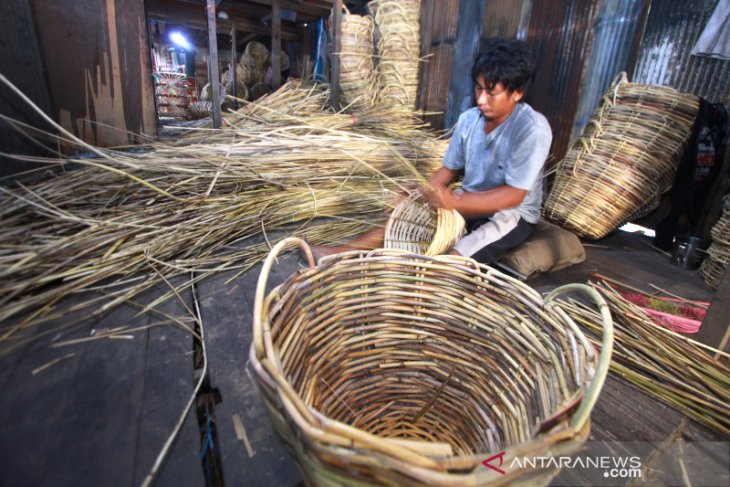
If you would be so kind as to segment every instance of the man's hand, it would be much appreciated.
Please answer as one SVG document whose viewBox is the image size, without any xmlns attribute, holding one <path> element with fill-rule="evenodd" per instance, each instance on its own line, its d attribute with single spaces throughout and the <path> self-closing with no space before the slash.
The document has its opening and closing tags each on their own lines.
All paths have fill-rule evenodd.
<svg viewBox="0 0 730 487">
<path fill-rule="evenodd" d="M 404 199 L 408 198 L 409 194 L 403 189 L 400 189 L 396 191 L 387 191 L 384 198 L 384 211 L 387 213 L 391 213 Z"/>
<path fill-rule="evenodd" d="M 439 209 L 441 208 L 450 210 L 454 208 L 456 200 L 456 197 L 450 189 L 442 185 L 429 185 L 427 186 L 422 186 L 419 190 L 423 196 L 427 199 L 429 206 L 434 209 Z"/>
</svg>

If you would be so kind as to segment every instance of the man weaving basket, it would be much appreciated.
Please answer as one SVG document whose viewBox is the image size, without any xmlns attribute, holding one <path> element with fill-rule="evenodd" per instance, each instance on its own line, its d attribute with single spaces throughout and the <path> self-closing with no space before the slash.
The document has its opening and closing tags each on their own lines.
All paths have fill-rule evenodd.
<svg viewBox="0 0 730 487">
<path fill-rule="evenodd" d="M 451 250 L 452 254 L 471 257 L 482 263 L 495 263 L 505 252 L 523 242 L 532 235 L 538 222 L 542 197 L 542 173 L 552 140 L 552 133 L 546 118 L 522 101 L 534 75 L 534 61 L 526 44 L 521 41 L 494 38 L 487 41 L 475 60 L 471 74 L 474 83 L 476 106 L 461 114 L 440 168 L 430 177 L 427 185 L 419 189 L 433 209 L 445 208 L 457 210 L 466 220 L 468 233 L 456 242 Z M 341 246 L 312 246 L 315 258 L 351 250 L 379 248 L 383 246 L 384 230 L 378 227 Z M 462 189 L 453 190 L 449 188 L 463 170 Z"/>
</svg>

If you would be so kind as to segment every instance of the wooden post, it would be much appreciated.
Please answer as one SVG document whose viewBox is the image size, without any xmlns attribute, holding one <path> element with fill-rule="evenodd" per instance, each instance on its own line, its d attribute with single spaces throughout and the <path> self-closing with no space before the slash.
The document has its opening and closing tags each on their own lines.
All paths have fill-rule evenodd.
<svg viewBox="0 0 730 487">
<path fill-rule="evenodd" d="M 220 74 L 219 76 L 216 19 L 216 13 L 215 0 L 208 0 L 206 5 L 208 24 L 208 34 L 209 40 L 208 44 L 209 52 L 208 65 L 209 81 L 211 86 L 212 118 L 213 128 L 220 128 L 222 124 L 221 118 Z"/>
<path fill-rule="evenodd" d="M 701 342 L 724 351 L 728 350 L 728 341 L 730 338 L 730 268 L 727 268 L 721 281 L 711 302 L 699 332 L 695 339 Z"/>
<path fill-rule="evenodd" d="M 232 95 L 234 98 L 233 104 L 234 110 L 238 109 L 239 105 L 236 99 L 240 96 L 237 90 L 237 50 L 236 29 L 235 22 L 232 22 L 231 39 L 231 53 L 230 60 L 231 80 L 233 84 L 232 89 Z"/>
<path fill-rule="evenodd" d="M 277 90 L 281 85 L 281 4 L 280 0 L 273 0 L 272 5 L 272 33 L 271 56 L 272 78 L 272 91 Z"/>
<path fill-rule="evenodd" d="M 330 104 L 336 110 L 340 109 L 339 99 L 340 97 L 340 64 L 341 42 L 341 24 L 343 4 L 343 0 L 335 0 L 333 4 L 331 33 L 332 31 L 332 43 L 333 47 L 332 56 L 330 60 L 331 66 L 331 76 L 330 80 L 331 94 Z"/>
</svg>

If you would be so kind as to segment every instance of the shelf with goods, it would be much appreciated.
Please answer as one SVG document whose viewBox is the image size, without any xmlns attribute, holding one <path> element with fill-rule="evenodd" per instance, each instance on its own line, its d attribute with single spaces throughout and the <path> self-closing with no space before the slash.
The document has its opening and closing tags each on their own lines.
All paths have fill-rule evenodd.
<svg viewBox="0 0 730 487">
<path fill-rule="evenodd" d="M 190 118 L 190 114 L 189 107 L 191 103 L 197 101 L 197 95 L 195 79 L 186 77 L 183 73 L 167 72 L 153 72 L 155 91 L 155 96 L 159 117 Z"/>
</svg>

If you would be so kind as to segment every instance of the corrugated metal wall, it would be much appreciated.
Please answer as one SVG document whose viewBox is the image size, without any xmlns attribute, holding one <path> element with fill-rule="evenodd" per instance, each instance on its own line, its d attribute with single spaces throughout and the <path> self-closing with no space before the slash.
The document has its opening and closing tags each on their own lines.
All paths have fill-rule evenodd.
<svg viewBox="0 0 730 487">
<path fill-rule="evenodd" d="M 457 33 L 457 27 L 459 7 L 459 0 L 423 0 L 421 10 L 421 49 L 422 57 L 426 59 L 422 64 L 422 71 L 418 107 L 428 112 L 438 112 L 434 114 L 426 116 L 425 120 L 435 129 L 440 130 L 444 128 L 444 114 L 447 108 L 449 90 Z"/>
<path fill-rule="evenodd" d="M 521 27 L 525 20 L 525 16 L 529 13 L 530 2 L 526 2 L 511 0 L 485 0 L 483 18 L 482 37 L 496 37 L 513 38 L 517 37 Z"/>
<path fill-rule="evenodd" d="M 562 158 L 568 147 L 574 117 L 577 109 L 582 83 L 583 67 L 588 57 L 592 36 L 591 24 L 598 11 L 598 0 L 566 0 L 558 2 L 550 0 L 533 0 L 528 31 L 526 40 L 533 50 L 537 61 L 537 71 L 534 86 L 525 100 L 547 117 L 553 130 L 553 142 L 551 152 L 558 159 Z"/>
<path fill-rule="evenodd" d="M 483 4 L 483 21 L 480 27 L 482 38 L 496 36 L 524 38 L 530 45 L 538 61 L 537 79 L 527 101 L 548 117 L 554 132 L 553 154 L 560 159 L 588 120 L 605 90 L 620 71 L 634 71 L 632 81 L 669 86 L 730 105 L 730 62 L 690 56 L 690 51 L 706 24 L 718 0 L 526 0 L 481 0 Z M 446 111 L 446 115 L 436 115 L 428 118 L 434 128 L 450 128 L 449 120 L 454 121 L 462 108 L 458 103 L 447 104 L 447 93 L 464 91 L 453 83 L 454 60 L 460 2 L 478 3 L 474 0 L 423 0 L 422 31 L 428 42 L 423 47 L 424 54 L 432 54 L 424 66 L 420 107 L 427 110 Z M 644 35 L 640 42 L 636 37 L 642 33 L 644 22 L 642 12 L 645 7 L 649 10 Z M 465 53 L 455 52 L 460 59 Z"/>
<path fill-rule="evenodd" d="M 571 142 L 578 138 L 582 129 L 590 119 L 603 94 L 620 72 L 628 70 L 637 36 L 641 29 L 639 25 L 646 0 L 602 0 L 598 14 L 592 23 L 593 39 L 590 57 L 585 64 L 581 94 L 570 137 Z"/>
<path fill-rule="evenodd" d="M 691 50 L 704 28 L 719 0 L 702 0 L 684 1 L 653 0 L 632 81 L 669 86 L 684 92 L 692 93 L 713 102 L 730 103 L 730 62 L 722 60 L 699 57 L 690 55 Z"/>
<path fill-rule="evenodd" d="M 452 64 L 451 80 L 448 98 L 447 109 L 444 122 L 446 127 L 451 127 L 456 124 L 461 113 L 475 105 L 473 86 L 473 82 L 471 78 L 471 69 L 479 50 L 480 34 L 482 26 L 482 20 L 483 5 L 481 0 L 470 0 L 460 2 L 459 19 L 455 49 L 456 55 Z"/>
</svg>

